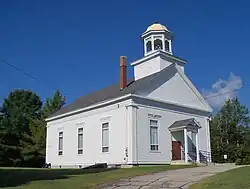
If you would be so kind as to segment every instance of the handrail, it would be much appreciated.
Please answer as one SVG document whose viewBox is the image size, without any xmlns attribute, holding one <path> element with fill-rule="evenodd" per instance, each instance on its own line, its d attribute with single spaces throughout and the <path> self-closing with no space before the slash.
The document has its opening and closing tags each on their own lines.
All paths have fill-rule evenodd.
<svg viewBox="0 0 250 189">
<path fill-rule="evenodd" d="M 205 163 L 207 166 L 209 162 L 211 162 L 212 158 L 211 160 L 211 152 L 206 151 L 202 150 L 199 150 L 199 155 L 200 159 L 199 157 L 201 163 Z M 193 162 L 196 162 L 197 160 L 197 156 L 196 151 L 188 151 L 188 154 L 190 158 L 191 158 Z"/>
<path fill-rule="evenodd" d="M 211 152 L 206 151 L 202 150 L 199 150 L 200 158 L 201 161 L 201 157 L 202 157 L 206 164 L 207 166 L 209 161 L 210 163 L 212 159 L 211 158 Z"/>
</svg>

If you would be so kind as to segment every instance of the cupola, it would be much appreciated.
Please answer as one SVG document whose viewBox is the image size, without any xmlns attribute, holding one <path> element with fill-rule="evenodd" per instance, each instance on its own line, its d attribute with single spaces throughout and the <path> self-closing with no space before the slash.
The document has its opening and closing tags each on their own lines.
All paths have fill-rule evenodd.
<svg viewBox="0 0 250 189">
<path fill-rule="evenodd" d="M 156 51 L 160 51 L 159 50 L 172 54 L 172 43 L 173 35 L 165 26 L 160 24 L 157 22 L 155 22 L 147 28 L 147 30 L 141 35 L 144 45 L 144 56 L 146 56 Z"/>
</svg>

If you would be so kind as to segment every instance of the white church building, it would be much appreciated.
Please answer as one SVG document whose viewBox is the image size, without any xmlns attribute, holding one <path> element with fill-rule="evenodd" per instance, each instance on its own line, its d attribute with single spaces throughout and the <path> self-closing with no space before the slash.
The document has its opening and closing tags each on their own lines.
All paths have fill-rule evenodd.
<svg viewBox="0 0 250 189">
<path fill-rule="evenodd" d="M 64 107 L 47 119 L 46 163 L 50 163 L 52 167 L 84 167 L 90 165 L 101 163 L 106 163 L 112 165 L 167 164 L 178 162 L 185 163 L 192 162 L 211 161 L 211 156 L 209 122 L 212 109 L 186 75 L 184 69 L 187 61 L 174 55 L 172 50 L 173 38 L 173 34 L 164 26 L 158 23 L 153 23 L 141 36 L 144 46 L 144 56 L 130 64 L 134 69 L 134 79 L 130 80 L 127 79 L 127 70 L 126 57 L 120 56 L 120 83 L 116 84 L 81 97 L 72 103 Z"/>
</svg>

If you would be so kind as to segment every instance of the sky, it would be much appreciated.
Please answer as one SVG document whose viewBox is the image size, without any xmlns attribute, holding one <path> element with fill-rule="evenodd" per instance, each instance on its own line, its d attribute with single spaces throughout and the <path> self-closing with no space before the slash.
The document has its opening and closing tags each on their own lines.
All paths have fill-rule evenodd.
<svg viewBox="0 0 250 189">
<path fill-rule="evenodd" d="M 214 108 L 220 108 L 226 99 L 237 96 L 243 104 L 250 108 L 249 94 L 250 90 L 249 62 L 250 26 L 250 1 L 213 0 L 207 1 L 180 1 L 160 0 L 156 1 L 138 0 L 116 1 L 104 0 L 81 1 L 71 0 L 0 0 L 0 102 L 14 89 L 28 89 L 37 93 L 43 101 L 54 93 L 57 88 L 65 95 L 68 103 L 83 95 L 115 83 L 119 82 L 119 56 L 128 56 L 128 63 L 134 61 L 143 56 L 143 46 L 140 36 L 151 24 L 157 21 L 165 26 L 175 34 L 172 47 L 174 54 L 189 61 L 185 66 L 186 74 Z M 14 65 L 37 79 L 33 79 L 5 64 L 1 60 Z M 133 77 L 133 68 L 129 67 L 129 77 Z"/>
</svg>

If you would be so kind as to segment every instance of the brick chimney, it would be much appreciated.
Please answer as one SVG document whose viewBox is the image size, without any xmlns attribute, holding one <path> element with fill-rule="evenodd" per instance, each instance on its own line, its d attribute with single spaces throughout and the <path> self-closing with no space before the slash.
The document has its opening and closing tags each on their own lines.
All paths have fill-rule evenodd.
<svg viewBox="0 0 250 189">
<path fill-rule="evenodd" d="M 126 59 L 128 59 L 124 56 L 120 56 L 120 88 L 121 90 L 125 88 L 126 88 L 127 84 L 127 70 Z"/>
</svg>

